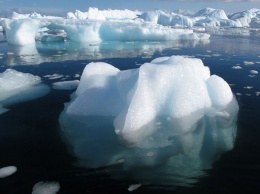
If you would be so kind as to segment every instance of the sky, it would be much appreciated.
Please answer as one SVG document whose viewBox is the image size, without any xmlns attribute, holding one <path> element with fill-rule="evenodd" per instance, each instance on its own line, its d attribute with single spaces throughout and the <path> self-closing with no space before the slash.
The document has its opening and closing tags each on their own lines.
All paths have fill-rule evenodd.
<svg viewBox="0 0 260 194">
<path fill-rule="evenodd" d="M 66 13 L 70 11 L 73 12 L 77 9 L 81 11 L 87 11 L 89 7 L 96 7 L 99 9 L 126 9 L 144 11 L 158 9 L 172 11 L 179 9 L 186 10 L 190 10 L 196 12 L 204 8 L 208 7 L 225 10 L 226 13 L 230 13 L 247 10 L 247 9 L 256 8 L 260 9 L 260 0 L 0 0 L 0 12 L 7 12 L 11 10 L 19 8 L 25 10 L 33 12 L 34 11 L 39 13 L 55 15 L 66 15 Z"/>
</svg>

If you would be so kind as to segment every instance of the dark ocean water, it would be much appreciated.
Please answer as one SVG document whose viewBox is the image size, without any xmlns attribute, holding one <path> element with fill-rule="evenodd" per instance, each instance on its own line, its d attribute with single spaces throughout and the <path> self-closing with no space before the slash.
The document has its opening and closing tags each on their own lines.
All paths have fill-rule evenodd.
<svg viewBox="0 0 260 194">
<path fill-rule="evenodd" d="M 132 193 L 175 193 L 180 194 L 185 193 L 238 193 L 242 192 L 253 193 L 260 193 L 260 75 L 251 73 L 251 69 L 260 72 L 260 39 L 256 36 L 249 37 L 213 36 L 210 41 L 202 42 L 187 41 L 179 42 L 138 42 L 134 43 L 114 42 L 106 42 L 99 45 L 89 46 L 88 44 L 64 43 L 46 44 L 38 43 L 34 46 L 21 47 L 8 45 L 3 40 L 0 44 L 0 74 L 9 68 L 39 76 L 42 78 L 43 82 L 51 87 L 53 82 L 80 79 L 76 76 L 81 74 L 86 64 L 95 61 L 101 61 L 109 63 L 122 70 L 134 68 L 157 57 L 176 55 L 187 55 L 202 59 L 203 63 L 210 67 L 211 73 L 222 77 L 229 83 L 233 92 L 236 96 L 239 104 L 239 112 L 237 125 L 238 129 L 235 144 L 233 150 L 226 152 L 214 163 L 212 168 L 203 171 L 204 176 L 194 177 L 182 177 L 176 182 L 164 184 L 143 180 L 142 182 L 120 172 L 123 178 L 119 178 L 110 173 L 111 169 L 104 168 L 98 169 L 84 169 L 76 166 L 77 158 L 68 152 L 68 147 L 62 139 L 60 131 L 59 117 L 64 108 L 64 103 L 70 101 L 70 94 L 74 91 L 58 90 L 51 90 L 48 94 L 35 100 L 14 104 L 8 107 L 9 111 L 0 115 L 0 168 L 12 165 L 16 166 L 18 170 L 14 175 L 0 180 L 0 194 L 21 194 L 31 193 L 34 185 L 41 181 L 58 181 L 61 187 L 59 193 L 68 194 L 103 193 L 129 193 L 128 189 L 129 185 L 140 183 L 143 185 Z M 181 184 L 187 179 L 192 179 L 191 184 Z M 238 65 L 243 69 L 237 69 L 233 67 Z"/>
</svg>

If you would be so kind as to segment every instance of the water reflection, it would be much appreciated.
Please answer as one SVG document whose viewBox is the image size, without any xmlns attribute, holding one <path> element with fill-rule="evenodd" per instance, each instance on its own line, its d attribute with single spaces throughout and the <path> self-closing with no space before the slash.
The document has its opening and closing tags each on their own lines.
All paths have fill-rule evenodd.
<svg viewBox="0 0 260 194">
<path fill-rule="evenodd" d="M 105 42 L 94 44 L 85 43 L 65 42 L 52 42 L 46 43 L 38 42 L 34 44 L 23 46 L 8 45 L 8 52 L 4 55 L 3 59 L 5 64 L 9 66 L 22 65 L 37 65 L 46 62 L 58 62 L 72 60 L 98 60 L 108 58 L 124 58 L 137 57 L 150 58 L 156 52 L 161 52 L 165 49 L 176 48 L 174 49 L 187 48 L 193 48 L 197 46 L 203 46 L 208 44 L 211 42 L 208 40 L 185 40 L 180 41 L 175 41 L 153 42 L 144 41 L 134 42 Z"/>
</svg>

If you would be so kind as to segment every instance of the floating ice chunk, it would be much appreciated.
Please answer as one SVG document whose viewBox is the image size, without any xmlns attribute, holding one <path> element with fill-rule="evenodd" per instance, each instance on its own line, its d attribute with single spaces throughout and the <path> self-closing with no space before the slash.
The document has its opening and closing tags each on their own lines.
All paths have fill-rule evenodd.
<svg viewBox="0 0 260 194">
<path fill-rule="evenodd" d="M 254 75 L 258 74 L 258 71 L 254 70 L 250 70 L 251 75 L 252 74 L 256 74 Z"/>
<path fill-rule="evenodd" d="M 35 43 L 35 37 L 38 29 L 43 25 L 41 21 L 40 20 L 32 19 L 24 19 L 12 20 L 6 19 L 2 21 L 2 24 L 6 33 L 8 43 L 16 45 L 20 45 L 33 44 Z"/>
<path fill-rule="evenodd" d="M 209 68 L 204 66 L 201 59 L 179 56 L 157 58 L 139 68 L 122 71 L 106 63 L 91 63 L 86 66 L 82 74 L 78 88 L 72 96 L 71 102 L 67 104 L 63 112 L 60 116 L 60 123 L 67 140 L 73 148 L 74 153 L 80 160 L 80 164 L 87 167 L 95 168 L 118 163 L 119 159 L 124 159 L 123 165 L 129 168 L 133 166 L 144 166 L 165 165 L 165 171 L 170 170 L 174 174 L 187 175 L 202 168 L 210 166 L 214 159 L 225 151 L 232 149 L 236 132 L 236 121 L 238 109 L 238 104 L 229 86 L 223 79 L 216 75 L 210 75 Z"/>
<path fill-rule="evenodd" d="M 242 67 L 238 65 L 236 66 L 232 66 L 233 69 L 242 69 Z"/>
<path fill-rule="evenodd" d="M 254 87 L 252 86 L 246 86 L 243 88 L 248 89 L 252 89 Z"/>
<path fill-rule="evenodd" d="M 79 83 L 79 80 L 75 80 L 71 81 L 67 81 L 57 82 L 53 83 L 53 89 L 62 90 L 72 90 L 76 89 Z"/>
<path fill-rule="evenodd" d="M 39 28 L 46 27 L 52 30 L 64 30 L 69 40 L 77 42 L 90 42 L 113 41 L 142 41 L 146 40 L 153 41 L 176 40 L 208 40 L 211 35 L 204 33 L 194 33 L 193 30 L 185 29 L 175 29 L 165 26 L 144 22 L 132 20 L 128 21 L 107 21 L 103 19 L 101 20 L 96 17 L 98 16 L 93 16 L 96 20 L 90 19 L 79 20 L 71 19 L 50 19 L 46 18 L 36 19 L 27 18 L 23 19 L 11 20 L 6 19 L 1 22 L 6 32 L 8 44 L 23 45 L 35 43 L 35 39 Z M 62 40 L 62 36 L 55 36 L 47 35 L 41 40 L 46 41 Z M 88 17 L 100 13 L 93 9 L 89 14 Z"/>
<path fill-rule="evenodd" d="M 17 167 L 13 166 L 10 166 L 6 167 L 0 168 L 0 178 L 4 178 L 9 176 L 13 174 L 17 171 Z"/>
<path fill-rule="evenodd" d="M 12 104 L 24 101 L 35 99 L 44 95 L 48 93 L 49 91 L 49 87 L 43 84 L 41 84 L 41 79 L 39 76 L 35 76 L 31 74 L 19 72 L 11 69 L 7 69 L 4 73 L 0 73 L 0 107 L 4 108 Z M 3 111 L 3 108 L 0 112 L 3 112 L 5 109 Z"/>
<path fill-rule="evenodd" d="M 143 185 L 141 184 L 132 184 L 134 185 L 130 185 L 128 189 L 129 192 L 131 192 L 137 189 Z"/>
<path fill-rule="evenodd" d="M 7 69 L 4 73 L 0 74 L 0 90 L 11 90 L 20 88 L 32 85 L 37 84 L 40 82 L 41 78 L 37 76 L 34 76 L 30 74 L 26 73 L 22 73 L 11 69 Z"/>
<path fill-rule="evenodd" d="M 57 182 L 39 182 L 34 185 L 32 190 L 32 194 L 56 194 L 60 189 L 60 184 Z"/>
<path fill-rule="evenodd" d="M 60 74 L 58 74 L 54 73 L 56 74 L 47 75 L 43 76 L 43 77 L 53 80 L 54 79 L 58 79 L 64 77 L 64 75 Z"/>
<path fill-rule="evenodd" d="M 244 63 L 243 61 L 244 65 L 254 65 L 254 62 L 248 61 L 244 61 Z"/>
</svg>

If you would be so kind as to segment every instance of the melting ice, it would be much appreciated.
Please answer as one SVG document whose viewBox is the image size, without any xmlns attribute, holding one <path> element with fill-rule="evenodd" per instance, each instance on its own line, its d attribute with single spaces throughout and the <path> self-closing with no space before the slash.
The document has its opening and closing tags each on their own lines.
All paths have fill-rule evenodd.
<svg viewBox="0 0 260 194">
<path fill-rule="evenodd" d="M 35 76 L 31 74 L 27 73 L 18 72 L 18 71 L 10 69 L 8 69 L 4 72 L 0 74 L 0 114 L 5 112 L 9 109 L 4 108 L 13 104 L 24 101 L 31 100 L 38 98 L 48 93 L 49 91 L 49 87 L 41 83 L 41 79 L 39 76 Z"/>
<path fill-rule="evenodd" d="M 237 102 L 228 84 L 220 76 L 210 75 L 209 68 L 204 66 L 200 59 L 177 56 L 156 58 L 149 63 L 142 64 L 141 68 L 121 71 L 108 63 L 91 63 L 86 66 L 82 74 L 78 88 L 60 116 L 60 122 L 62 129 L 62 133 L 67 141 L 72 147 L 72 152 L 78 157 L 80 166 L 95 168 L 114 164 L 123 165 L 125 169 L 131 169 L 137 167 L 149 168 L 145 173 L 138 172 L 138 178 L 142 177 L 156 179 L 152 174 L 157 169 L 150 169 L 154 166 L 161 166 L 161 172 L 170 173 L 182 176 L 195 176 L 200 175 L 201 169 L 210 167 L 212 162 L 218 158 L 220 154 L 233 148 L 234 140 L 236 136 L 236 123 L 238 108 Z"/>
</svg>

